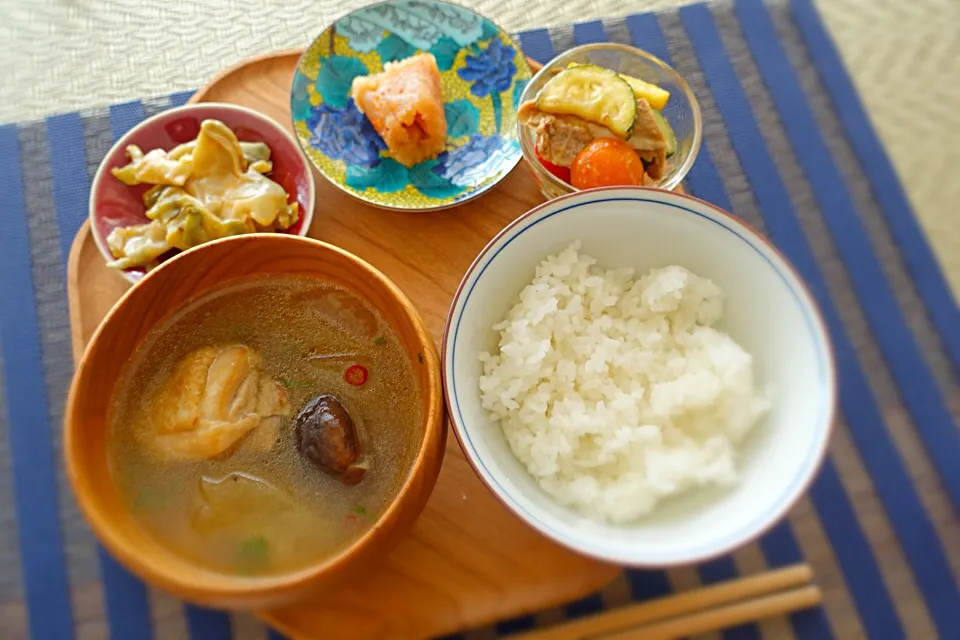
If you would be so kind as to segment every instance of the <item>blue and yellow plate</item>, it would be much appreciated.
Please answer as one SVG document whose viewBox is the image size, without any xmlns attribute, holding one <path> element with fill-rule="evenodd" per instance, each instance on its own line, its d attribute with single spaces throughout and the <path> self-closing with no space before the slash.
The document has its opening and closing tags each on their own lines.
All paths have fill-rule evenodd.
<svg viewBox="0 0 960 640">
<path fill-rule="evenodd" d="M 498 26 L 464 7 L 434 0 L 401 0 L 367 6 L 345 16 L 321 34 L 304 52 L 294 77 L 291 94 L 291 110 L 295 132 L 302 149 L 316 167 L 334 185 L 364 201 L 377 206 L 403 210 L 427 210 L 445 208 L 465 202 L 489 190 L 511 171 L 522 156 L 517 136 L 516 107 L 532 73 L 518 45 Z M 391 159 L 380 137 L 349 96 L 354 77 L 381 72 L 386 62 L 404 59 L 422 51 L 433 53 L 440 69 L 448 130 L 446 150 L 438 157 L 408 168 Z"/>
</svg>

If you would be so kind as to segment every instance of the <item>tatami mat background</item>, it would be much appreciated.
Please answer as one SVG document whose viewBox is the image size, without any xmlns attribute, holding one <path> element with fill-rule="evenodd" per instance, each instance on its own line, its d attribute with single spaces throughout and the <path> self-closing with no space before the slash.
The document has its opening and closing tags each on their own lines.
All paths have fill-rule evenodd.
<svg viewBox="0 0 960 640">
<path fill-rule="evenodd" d="M 334 18 L 369 0 L 1 0 L 0 40 L 6 48 L 0 59 L 0 123 L 198 87 L 217 70 L 252 54 L 303 45 Z M 960 181 L 953 179 L 960 156 L 960 0 L 817 0 L 816 4 L 843 57 L 955 292 L 960 298 L 960 217 L 954 211 L 960 199 Z M 610 18 L 688 3 L 682 0 L 460 0 L 513 32 L 595 19 Z"/>
<path fill-rule="evenodd" d="M 827 595 L 823 616 L 806 620 L 804 629 L 830 629 L 835 638 L 886 637 L 932 638 L 956 632 L 956 577 L 960 572 L 960 528 L 957 523 L 960 470 L 948 444 L 960 412 L 960 325 L 951 332 L 952 302 L 929 276 L 931 264 L 894 180 L 883 181 L 882 156 L 850 100 L 836 66 L 817 57 L 833 55 L 784 11 L 771 10 L 770 24 L 755 10 L 747 23 L 725 2 L 625 23 L 616 17 L 677 4 L 671 1 L 483 0 L 468 3 L 513 31 L 579 21 L 580 27 L 528 33 L 520 38 L 529 54 L 547 58 L 552 50 L 600 37 L 630 41 L 635 29 L 699 88 L 706 124 L 705 149 L 688 178 L 693 192 L 735 212 L 771 235 L 830 304 L 843 381 L 844 414 L 822 477 L 791 515 L 789 524 L 717 563 L 669 572 L 663 585 L 626 576 L 592 598 L 534 616 L 539 624 L 669 587 L 678 589 L 801 556 L 813 564 Z M 10 407 L 11 424 L 58 424 L 71 367 L 61 266 L 76 226 L 85 215 L 86 175 L 128 123 L 121 104 L 108 111 L 90 107 L 160 95 L 138 103 L 145 117 L 187 97 L 169 93 L 198 87 L 213 71 L 251 54 L 298 45 L 359 0 L 210 0 L 138 2 L 131 0 L 1 0 L 0 36 L 5 40 L 0 121 L 21 121 L 17 127 L 0 128 L 0 171 L 24 190 L 10 190 L 0 222 L 0 290 L 18 294 L 0 304 L 0 407 Z M 817 3 L 955 291 L 960 291 L 960 218 L 953 211 L 960 189 L 952 174 L 960 153 L 960 61 L 960 0 L 821 0 Z M 91 582 L 102 559 L 68 499 L 62 504 L 69 586 L 78 639 L 107 637 L 103 592 Z M 4 519 L 0 544 L 0 639 L 26 635 L 16 527 Z M 156 638 L 183 638 L 198 620 L 186 617 L 179 602 L 151 588 L 148 613 Z M 728 637 L 793 638 L 794 626 L 783 620 L 731 632 Z M 12 506 L 14 493 L 36 497 L 55 488 L 0 483 L 0 506 Z M 265 630 L 248 616 L 233 615 L 233 638 L 264 638 Z M 478 640 L 519 628 L 510 621 L 466 636 Z M 34 623 L 67 619 L 51 605 Z M 25 402 L 24 389 L 49 399 L 49 405 Z M 59 560 L 40 553 L 31 556 L 42 569 Z M 785 76 L 787 56 L 803 93 Z M 81 108 L 82 115 L 39 118 Z M 766 49 L 778 41 L 783 52 Z M 772 8 L 788 0 L 767 0 Z M 37 550 L 45 540 L 28 541 Z"/>
</svg>

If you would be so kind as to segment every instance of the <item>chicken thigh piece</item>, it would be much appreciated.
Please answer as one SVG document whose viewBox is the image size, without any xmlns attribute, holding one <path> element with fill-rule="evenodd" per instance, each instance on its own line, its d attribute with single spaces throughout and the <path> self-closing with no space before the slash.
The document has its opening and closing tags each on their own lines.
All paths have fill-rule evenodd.
<svg viewBox="0 0 960 640">
<path fill-rule="evenodd" d="M 216 457 L 229 449 L 250 433 L 254 446 L 269 451 L 275 441 L 279 417 L 290 416 L 291 409 L 284 387 L 261 371 L 259 354 L 243 344 L 223 347 L 203 347 L 192 352 L 179 362 L 171 375 L 158 390 L 151 407 L 152 413 L 147 431 L 139 435 L 150 450 L 161 459 L 169 461 L 194 461 Z"/>
</svg>

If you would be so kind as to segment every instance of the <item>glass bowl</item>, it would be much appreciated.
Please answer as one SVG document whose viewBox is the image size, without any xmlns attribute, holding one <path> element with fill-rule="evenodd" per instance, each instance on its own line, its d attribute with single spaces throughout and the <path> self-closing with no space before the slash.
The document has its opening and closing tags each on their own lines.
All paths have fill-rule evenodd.
<svg viewBox="0 0 960 640">
<path fill-rule="evenodd" d="M 533 99 L 548 80 L 572 63 L 593 64 L 658 85 L 670 92 L 671 96 L 662 113 L 674 130 L 677 140 L 676 153 L 668 159 L 668 170 L 661 180 L 649 185 L 666 190 L 673 190 L 680 184 L 695 160 L 700 146 L 702 134 L 702 120 L 698 102 L 686 81 L 671 67 L 653 55 L 635 47 L 614 43 L 598 43 L 575 47 L 554 58 L 531 79 L 521 97 L 521 103 Z M 545 197 L 549 200 L 579 189 L 561 180 L 545 169 L 536 157 L 536 134 L 531 128 L 518 124 L 518 133 L 524 158 Z"/>
</svg>

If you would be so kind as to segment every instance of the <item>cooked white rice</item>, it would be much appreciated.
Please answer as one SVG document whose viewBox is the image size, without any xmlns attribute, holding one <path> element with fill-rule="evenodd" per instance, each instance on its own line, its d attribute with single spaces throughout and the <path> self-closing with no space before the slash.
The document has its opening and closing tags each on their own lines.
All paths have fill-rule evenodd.
<svg viewBox="0 0 960 640">
<path fill-rule="evenodd" d="M 505 319 L 492 328 L 501 335 L 497 354 L 480 353 L 483 369 L 480 386 L 483 407 L 497 417 L 512 451 L 550 496 L 594 519 L 626 524 L 651 511 L 662 498 L 706 484 L 729 485 L 737 481 L 735 448 L 768 408 L 768 400 L 755 388 L 751 356 L 727 335 L 713 327 L 723 316 L 722 291 L 712 282 L 676 265 L 654 270 L 637 279 L 633 269 L 605 270 L 595 266 L 596 260 L 579 252 L 579 241 L 557 255 L 548 257 L 537 267 L 534 281 L 525 287 Z"/>
</svg>

